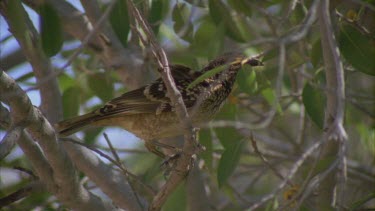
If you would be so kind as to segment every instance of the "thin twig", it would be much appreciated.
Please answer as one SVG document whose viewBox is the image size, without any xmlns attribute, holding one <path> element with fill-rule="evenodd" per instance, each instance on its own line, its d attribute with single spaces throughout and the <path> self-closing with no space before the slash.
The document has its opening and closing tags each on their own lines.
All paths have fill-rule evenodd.
<svg viewBox="0 0 375 211">
<path fill-rule="evenodd" d="M 294 164 L 288 174 L 285 178 L 286 178 L 283 182 L 279 184 L 277 188 L 271 193 L 263 197 L 256 203 L 249 207 L 247 210 L 254 210 L 258 208 L 265 203 L 273 198 L 285 187 L 288 182 L 287 181 L 292 179 L 297 172 L 297 171 L 302 165 L 307 158 L 317 149 L 322 145 L 323 141 L 318 141 L 320 142 L 317 142 L 306 150 L 301 156 Z"/>
<path fill-rule="evenodd" d="M 254 151 L 261 159 L 274 173 L 274 174 L 282 180 L 286 180 L 288 185 L 293 186 L 293 183 L 289 180 L 285 178 L 281 174 L 274 166 L 270 164 L 266 157 L 260 152 L 257 146 L 257 144 L 253 136 L 253 134 L 251 134 L 249 138 L 250 141 L 253 147 Z"/>
<path fill-rule="evenodd" d="M 105 133 L 103 133 L 103 135 L 110 149 L 110 150 L 115 158 L 117 162 L 117 163 L 121 163 L 121 161 L 118 155 L 111 142 L 109 139 L 108 135 Z"/>
<path fill-rule="evenodd" d="M 126 176 L 130 176 L 138 182 L 143 186 L 147 188 L 146 189 L 150 194 L 151 195 L 155 195 L 155 193 L 153 189 L 149 186 L 145 184 L 134 174 L 130 172 L 122 166 L 121 162 L 117 162 L 117 161 L 106 154 L 99 150 L 93 146 L 77 141 L 70 139 L 61 138 L 60 140 L 74 143 L 75 144 L 85 147 L 93 151 L 102 157 L 106 159 L 112 163 L 120 169 Z"/>
<path fill-rule="evenodd" d="M 112 153 L 116 160 L 116 162 L 126 177 L 127 176 L 129 175 L 129 172 L 125 167 L 121 161 L 119 157 L 110 140 L 107 134 L 105 133 L 103 133 L 103 134 L 108 145 Z M 132 183 L 129 182 L 130 187 L 137 200 L 138 204 L 142 207 L 142 204 L 140 199 L 136 191 L 134 191 L 134 187 L 133 187 Z M 138 179 L 137 177 L 134 178 Z M 149 188 L 151 187 L 146 186 Z"/>
<path fill-rule="evenodd" d="M 167 95 L 170 99 L 175 110 L 180 123 L 184 131 L 184 143 L 183 150 L 180 156 L 176 161 L 176 166 L 173 170 L 169 178 L 155 197 L 148 210 L 160 210 L 162 205 L 164 204 L 168 197 L 178 186 L 186 176 L 191 167 L 192 162 L 191 161 L 193 155 L 197 153 L 196 138 L 192 123 L 181 95 L 175 84 L 175 83 L 170 71 L 168 59 L 165 52 L 159 45 L 149 25 L 131 0 L 127 0 L 128 8 L 132 13 L 137 22 L 147 37 L 153 53 L 156 58 L 161 71 L 161 76 L 167 89 Z"/>
</svg>

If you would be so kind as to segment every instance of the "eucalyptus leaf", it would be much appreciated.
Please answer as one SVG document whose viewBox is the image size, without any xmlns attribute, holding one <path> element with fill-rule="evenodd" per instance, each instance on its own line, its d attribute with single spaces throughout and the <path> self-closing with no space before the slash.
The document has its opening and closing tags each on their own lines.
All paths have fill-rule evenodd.
<svg viewBox="0 0 375 211">
<path fill-rule="evenodd" d="M 237 166 L 240 159 L 241 154 L 241 150 L 242 150 L 246 142 L 243 140 L 233 143 L 232 147 L 228 148 L 225 149 L 223 153 L 219 162 L 217 173 L 218 186 L 221 187 L 226 183 L 228 179 L 232 174 Z"/>
<path fill-rule="evenodd" d="M 353 67 L 362 72 L 370 75 L 375 76 L 375 45 L 374 47 L 375 40 L 369 38 L 365 36 L 355 28 L 352 26 L 347 24 L 343 24 L 340 29 L 339 42 L 339 46 L 342 53 L 346 61 L 348 61 Z"/>
<path fill-rule="evenodd" d="M 126 2 L 121 0 L 116 2 L 110 14 L 109 15 L 109 20 L 112 27 L 114 31 L 124 47 L 127 45 L 128 35 L 130 28 L 129 17 Z"/>
<path fill-rule="evenodd" d="M 317 126 L 322 129 L 323 128 L 324 120 L 324 113 L 325 99 L 323 93 L 319 92 L 318 90 L 313 88 L 310 84 L 307 83 L 304 88 L 303 90 L 302 97 L 303 103 L 305 107 L 306 111 L 308 115 Z"/>
<path fill-rule="evenodd" d="M 109 77 L 106 73 L 96 73 L 88 75 L 88 85 L 89 87 L 95 95 L 96 95 L 104 102 L 106 102 L 113 98 L 114 93 L 114 89 L 113 84 Z"/>
<path fill-rule="evenodd" d="M 80 89 L 77 87 L 73 87 L 75 86 L 68 88 L 64 91 L 62 96 L 63 108 L 64 118 L 67 118 L 72 117 L 77 115 L 79 110 L 80 104 Z"/>
<path fill-rule="evenodd" d="M 61 25 L 60 20 L 57 14 L 58 14 L 55 10 L 50 4 L 46 3 L 43 3 L 39 8 L 40 19 L 41 35 L 42 48 L 46 55 L 50 57 L 53 56 L 58 53 L 62 46 L 63 42 L 62 26 Z"/>
</svg>

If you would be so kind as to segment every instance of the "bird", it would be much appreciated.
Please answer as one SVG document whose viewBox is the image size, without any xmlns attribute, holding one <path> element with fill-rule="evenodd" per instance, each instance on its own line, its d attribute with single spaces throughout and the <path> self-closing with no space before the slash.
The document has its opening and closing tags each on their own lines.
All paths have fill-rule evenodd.
<svg viewBox="0 0 375 211">
<path fill-rule="evenodd" d="M 61 121 L 55 127 L 58 133 L 59 137 L 65 137 L 89 127 L 93 127 L 118 126 L 132 133 L 144 141 L 147 149 L 160 157 L 164 158 L 166 156 L 156 148 L 162 146 L 156 140 L 178 136 L 184 133 L 167 92 L 166 86 L 163 80 L 160 78 L 149 84 L 123 94 L 109 101 L 99 108 L 86 114 Z M 232 53 L 220 56 L 210 62 L 198 72 L 188 67 L 179 64 L 169 65 L 170 71 L 175 83 L 176 87 L 180 92 L 194 127 L 200 127 L 211 120 L 220 109 L 229 95 L 233 87 L 238 72 L 243 65 L 258 66 L 264 65 L 257 57 L 247 57 L 239 53 Z"/>
</svg>

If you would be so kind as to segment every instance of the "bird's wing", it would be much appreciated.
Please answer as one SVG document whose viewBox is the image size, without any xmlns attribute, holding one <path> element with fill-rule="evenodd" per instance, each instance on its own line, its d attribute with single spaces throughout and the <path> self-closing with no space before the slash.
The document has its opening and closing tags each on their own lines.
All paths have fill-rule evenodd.
<svg viewBox="0 0 375 211">
<path fill-rule="evenodd" d="M 120 96 L 111 100 L 102 107 L 93 112 L 102 116 L 109 116 L 121 114 L 122 115 L 126 115 L 146 113 L 154 113 L 159 114 L 163 112 L 173 111 L 173 106 L 171 106 L 170 100 L 167 96 L 166 86 L 160 77 L 155 82 L 132 91 L 127 92 Z M 187 108 L 194 106 L 195 99 L 193 96 L 198 90 L 193 89 L 186 90 L 187 86 L 199 75 L 189 68 L 181 65 L 172 65 L 170 68 L 177 87 L 181 94 Z"/>
</svg>

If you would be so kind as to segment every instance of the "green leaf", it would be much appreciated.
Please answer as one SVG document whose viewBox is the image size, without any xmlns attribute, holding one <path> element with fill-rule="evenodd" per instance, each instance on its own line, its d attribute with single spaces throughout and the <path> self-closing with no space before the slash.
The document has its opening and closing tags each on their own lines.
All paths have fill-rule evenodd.
<svg viewBox="0 0 375 211">
<path fill-rule="evenodd" d="M 164 16 L 163 11 L 164 13 L 164 6 L 168 6 L 168 4 L 165 5 L 163 0 L 153 0 L 151 6 L 149 17 L 148 19 L 150 23 L 155 34 L 157 34 L 159 29 L 160 24 Z"/>
<path fill-rule="evenodd" d="M 174 22 L 173 26 L 174 28 L 175 33 L 180 37 L 186 40 L 190 40 L 192 39 L 193 31 L 193 25 L 190 21 L 189 19 L 190 15 L 190 11 L 188 7 L 185 3 L 177 3 L 174 7 L 172 14 L 172 19 Z"/>
<path fill-rule="evenodd" d="M 163 211 L 175 211 L 177 210 L 182 211 L 187 210 L 187 206 L 186 195 L 187 191 L 185 185 L 185 183 L 180 183 L 180 184 L 176 189 L 176 190 L 172 192 L 172 193 L 168 198 L 166 202 L 163 207 Z"/>
<path fill-rule="evenodd" d="M 224 23 L 226 31 L 226 34 L 231 38 L 239 42 L 244 42 L 250 39 L 250 36 L 251 32 L 248 27 L 244 18 L 237 15 L 236 14 L 232 16 L 230 11 L 224 3 L 220 0 L 209 0 L 209 9 L 210 15 L 216 25 L 221 25 L 219 24 Z"/>
<path fill-rule="evenodd" d="M 223 108 L 222 108 L 218 114 L 217 114 L 215 119 L 236 120 L 237 109 L 237 105 L 232 103 L 227 102 L 229 103 L 224 104 Z"/>
<path fill-rule="evenodd" d="M 224 36 L 224 32 L 225 30 L 223 25 L 216 26 L 212 21 L 210 18 L 207 18 L 203 20 L 201 24 L 198 28 L 194 36 L 194 39 L 191 47 L 194 52 L 196 56 L 206 57 L 210 58 L 211 57 L 215 57 L 221 48 L 222 48 Z"/>
<path fill-rule="evenodd" d="M 226 150 L 234 146 L 232 145 L 235 144 L 241 140 L 242 138 L 242 137 L 235 128 L 231 127 L 227 127 L 229 128 L 217 128 L 216 127 L 215 132 L 220 142 Z"/>
<path fill-rule="evenodd" d="M 120 0 L 115 3 L 114 7 L 109 15 L 109 20 L 112 27 L 123 46 L 127 45 L 128 38 L 128 34 L 130 30 L 129 18 L 128 13 L 127 6 L 125 1 Z"/>
<path fill-rule="evenodd" d="M 277 102 L 276 95 L 272 89 L 270 88 L 266 88 L 261 91 L 262 96 L 265 98 L 268 103 L 268 104 L 273 106 L 276 102 L 276 108 L 279 113 L 282 113 L 282 110 L 280 104 Z"/>
<path fill-rule="evenodd" d="M 263 58 L 263 61 L 268 61 L 275 58 L 279 55 L 279 48 L 273 47 L 275 48 L 271 48 L 271 49 L 266 51 Z"/>
<path fill-rule="evenodd" d="M 239 71 L 237 76 L 237 80 L 240 90 L 250 95 L 254 94 L 256 91 L 256 73 L 249 65 L 245 65 Z"/>
<path fill-rule="evenodd" d="M 212 18 L 215 24 L 220 24 L 221 22 L 225 17 L 222 16 L 229 14 L 228 13 L 227 9 L 224 3 L 220 0 L 209 0 L 209 11 L 210 15 Z"/>
<path fill-rule="evenodd" d="M 342 54 L 346 61 L 350 63 L 353 67 L 362 72 L 371 75 L 375 76 L 375 44 L 374 46 L 375 41 L 367 37 L 360 33 L 357 29 L 352 26 L 347 24 L 343 24 L 340 29 L 339 40 L 339 46 Z"/>
<path fill-rule="evenodd" d="M 313 44 L 310 57 L 311 57 L 311 61 L 313 65 L 316 69 L 321 66 L 321 65 L 323 61 L 322 50 L 321 45 L 321 41 L 322 40 L 318 39 Z"/>
<path fill-rule="evenodd" d="M 57 14 L 58 14 L 55 10 L 50 4 L 44 3 L 39 8 L 40 19 L 41 35 L 42 48 L 46 55 L 50 57 L 53 56 L 58 53 L 62 46 L 63 42 L 62 26 L 61 25 L 60 20 Z"/>
<path fill-rule="evenodd" d="M 72 117 L 77 115 L 79 111 L 80 101 L 80 89 L 76 87 L 70 87 L 63 92 L 62 98 L 63 104 L 63 108 L 64 118 L 67 118 Z"/>
<path fill-rule="evenodd" d="M 246 141 L 242 140 L 232 144 L 232 147 L 228 148 L 225 149 L 223 153 L 219 162 L 218 169 L 217 177 L 218 183 L 219 188 L 223 186 L 227 181 L 234 171 L 240 159 L 241 154 L 241 150 L 244 148 L 245 142 Z"/>
<path fill-rule="evenodd" d="M 226 69 L 231 65 L 229 64 L 225 64 L 214 68 L 209 71 L 206 72 L 200 76 L 191 83 L 189 84 L 188 88 L 191 88 L 195 86 L 206 79 L 210 77 L 216 75 L 214 74 L 220 73 L 220 72 L 225 70 Z"/>
<path fill-rule="evenodd" d="M 246 2 L 248 1 L 246 0 L 228 0 L 229 5 L 235 10 L 240 13 L 242 13 L 247 16 L 250 17 L 251 17 L 252 13 L 251 8 Z"/>
<path fill-rule="evenodd" d="M 113 84 L 108 75 L 109 74 L 103 73 L 96 73 L 88 75 L 88 85 L 89 87 L 93 92 L 96 95 L 104 102 L 106 102 L 113 98 L 114 92 Z"/>
<path fill-rule="evenodd" d="M 357 124 L 356 128 L 358 133 L 360 136 L 360 142 L 363 146 L 364 149 L 368 149 L 366 150 L 373 155 L 375 155 L 375 127 L 370 127 L 370 128 L 365 124 L 362 122 L 358 124 Z"/>
<path fill-rule="evenodd" d="M 251 39 L 252 38 L 252 34 L 246 21 L 243 16 L 235 15 L 229 19 L 225 19 L 227 32 L 228 36 L 234 40 L 238 42 L 245 42 Z"/>
<path fill-rule="evenodd" d="M 212 161 L 213 145 L 211 135 L 211 133 L 209 129 L 204 129 L 206 130 L 201 130 L 199 133 L 199 143 L 205 147 L 205 151 L 203 151 L 200 155 L 203 159 L 205 162 L 205 166 L 207 166 L 209 170 L 212 170 Z"/>
<path fill-rule="evenodd" d="M 103 129 L 104 128 L 89 128 L 84 131 L 85 133 L 85 135 L 83 139 L 84 141 L 84 143 L 89 144 L 94 144 L 96 140 L 96 137 L 100 134 L 102 133 Z"/>
<path fill-rule="evenodd" d="M 305 107 L 307 113 L 312 120 L 319 128 L 323 129 L 324 121 L 324 113 L 325 99 L 323 94 L 316 89 L 315 89 L 309 84 L 307 82 L 303 90 L 302 97 L 303 103 Z"/>
<path fill-rule="evenodd" d="M 75 82 L 76 83 L 75 79 L 74 79 L 67 74 L 66 73 L 62 73 L 64 74 L 61 74 L 58 78 L 60 89 L 61 90 L 63 91 L 70 87 L 74 86 Z"/>
</svg>

